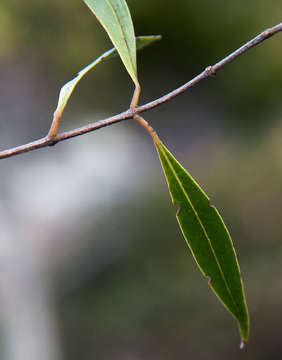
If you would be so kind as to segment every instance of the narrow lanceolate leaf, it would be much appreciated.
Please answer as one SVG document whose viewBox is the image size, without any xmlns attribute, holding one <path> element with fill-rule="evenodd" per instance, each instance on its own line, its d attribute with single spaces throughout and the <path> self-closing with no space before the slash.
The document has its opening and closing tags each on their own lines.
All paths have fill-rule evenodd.
<svg viewBox="0 0 282 360">
<path fill-rule="evenodd" d="M 136 39 L 136 46 L 137 50 L 143 49 L 143 48 L 148 46 L 150 45 L 156 41 L 161 40 L 161 35 L 148 35 L 144 36 L 137 36 Z"/>
<path fill-rule="evenodd" d="M 84 1 L 95 15 L 106 31 L 118 52 L 128 72 L 135 84 L 138 84 L 136 58 L 136 46 L 134 30 L 132 21 L 128 7 L 125 0 L 84 0 Z"/>
<path fill-rule="evenodd" d="M 117 51 L 114 47 L 103 54 L 83 69 L 80 71 L 76 77 L 65 84 L 61 89 L 59 95 L 57 107 L 54 113 L 54 119 L 59 121 L 61 117 L 71 95 L 79 81 L 92 69 L 98 64 L 104 60 L 109 59 L 117 55 Z M 137 50 L 142 49 L 156 41 L 161 39 L 161 35 L 151 35 L 149 36 L 138 36 L 136 39 L 136 44 Z"/>
<path fill-rule="evenodd" d="M 236 254 L 228 231 L 221 217 L 216 209 L 210 202 L 208 197 L 188 173 L 166 148 L 156 136 L 155 143 L 159 156 L 167 181 L 173 203 L 178 205 L 177 219 L 183 234 L 202 273 L 209 278 L 209 285 L 221 301 L 236 319 L 239 326 L 242 342 L 242 346 L 247 341 L 249 330 L 249 321 L 243 286 Z"/>
</svg>

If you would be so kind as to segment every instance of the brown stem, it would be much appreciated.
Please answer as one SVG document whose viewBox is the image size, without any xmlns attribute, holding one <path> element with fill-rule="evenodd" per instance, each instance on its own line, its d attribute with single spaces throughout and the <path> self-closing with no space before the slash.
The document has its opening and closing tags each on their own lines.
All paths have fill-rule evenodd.
<svg viewBox="0 0 282 360">
<path fill-rule="evenodd" d="M 62 116 L 62 112 L 60 112 L 56 111 L 54 113 L 52 123 L 47 136 L 48 139 L 54 139 L 56 136 L 58 132 L 60 121 Z"/>
<path fill-rule="evenodd" d="M 172 99 L 197 84 L 201 81 L 214 75 L 225 66 L 246 52 L 251 48 L 261 43 L 276 34 L 282 31 L 282 22 L 272 27 L 267 29 L 245 44 L 212 66 L 208 66 L 204 71 L 183 85 L 167 94 L 153 101 L 141 106 L 137 107 L 140 91 L 140 87 L 136 86 L 132 100 L 130 109 L 119 114 L 97 122 L 66 132 L 59 134 L 52 138 L 48 137 L 48 136 L 30 143 L 26 144 L 0 152 L 0 159 L 11 157 L 22 153 L 49 146 L 54 145 L 59 142 L 97 130 L 134 117 L 137 114 L 147 111 L 164 103 Z"/>
<path fill-rule="evenodd" d="M 158 139 L 158 137 L 155 130 L 152 127 L 144 118 L 137 114 L 136 114 L 133 116 L 134 120 L 135 120 L 147 131 L 152 138 L 155 143 Z"/>
<path fill-rule="evenodd" d="M 138 105 L 141 89 L 139 82 L 136 82 L 135 84 L 135 88 L 133 96 L 131 101 L 130 108 L 131 110 L 136 109 L 136 108 Z"/>
</svg>

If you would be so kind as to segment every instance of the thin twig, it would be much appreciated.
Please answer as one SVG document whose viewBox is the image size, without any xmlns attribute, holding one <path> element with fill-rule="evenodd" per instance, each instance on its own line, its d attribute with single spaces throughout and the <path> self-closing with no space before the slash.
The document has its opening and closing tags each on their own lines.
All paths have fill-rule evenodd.
<svg viewBox="0 0 282 360">
<path fill-rule="evenodd" d="M 59 142 L 94 131 L 113 124 L 132 118 L 135 113 L 141 113 L 149 110 L 171 100 L 173 98 L 199 83 L 199 82 L 216 74 L 219 70 L 243 54 L 251 48 L 261 43 L 265 40 L 282 31 L 282 22 L 275 26 L 267 29 L 245 44 L 212 66 L 208 66 L 204 71 L 180 87 L 157 99 L 144 105 L 138 107 L 134 110 L 130 109 L 114 116 L 105 119 L 70 131 L 64 132 L 58 135 L 53 140 L 46 137 L 41 139 L 13 148 L 0 152 L 0 159 L 2 159 L 10 157 L 37 149 L 54 145 Z"/>
</svg>

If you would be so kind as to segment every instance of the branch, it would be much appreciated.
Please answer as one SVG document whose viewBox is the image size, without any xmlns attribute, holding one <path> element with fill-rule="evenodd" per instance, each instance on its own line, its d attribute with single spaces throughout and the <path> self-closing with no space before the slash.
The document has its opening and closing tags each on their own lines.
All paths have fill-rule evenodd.
<svg viewBox="0 0 282 360">
<path fill-rule="evenodd" d="M 157 99 L 144 105 L 140 106 L 135 109 L 130 109 L 119 114 L 79 128 L 59 134 L 53 139 L 46 137 L 40 139 L 23 145 L 0 152 L 0 159 L 11 157 L 23 153 L 48 146 L 52 146 L 59 142 L 94 131 L 113 124 L 132 118 L 135 113 L 142 113 L 158 106 L 172 99 L 205 79 L 215 75 L 221 69 L 246 52 L 251 48 L 261 43 L 276 34 L 282 31 L 282 22 L 275 26 L 267 29 L 248 42 L 212 66 L 208 66 L 204 71 L 180 87 Z"/>
</svg>

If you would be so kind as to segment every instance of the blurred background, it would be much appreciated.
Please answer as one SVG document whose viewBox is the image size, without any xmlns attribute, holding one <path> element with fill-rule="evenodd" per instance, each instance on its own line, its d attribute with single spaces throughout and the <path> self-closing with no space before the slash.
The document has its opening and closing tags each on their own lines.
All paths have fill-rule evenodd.
<svg viewBox="0 0 282 360">
<path fill-rule="evenodd" d="M 240 352 L 238 330 L 235 322 L 212 293 L 195 264 L 177 225 L 175 213 L 151 138 L 131 120 L 48 148 L 0 161 L 0 357 L 6 360 L 61 360 L 65 359 L 162 360 L 179 358 L 212 359 L 277 359 L 282 350 L 281 336 L 282 268 L 282 203 L 282 36 L 277 35 L 238 59 L 215 76 L 171 101 L 144 115 L 170 150 L 200 184 L 220 211 L 231 233 L 241 266 L 251 318 L 251 335 L 247 348 Z M 60 87 L 90 62 L 112 46 L 105 33 L 82 0 L 24 0 L 1 0 L 0 8 L 0 150 L 16 146 L 44 136 L 48 131 Z M 143 89 L 141 104 L 166 93 L 195 76 L 207 66 L 213 64 L 266 28 L 281 22 L 282 4 L 280 0 L 216 1 L 158 0 L 128 0 L 137 35 L 162 34 L 163 40 L 138 54 L 139 76 Z M 100 65 L 78 85 L 64 114 L 61 130 L 72 129 L 127 109 L 133 89 L 131 81 L 117 58 Z"/>
</svg>

